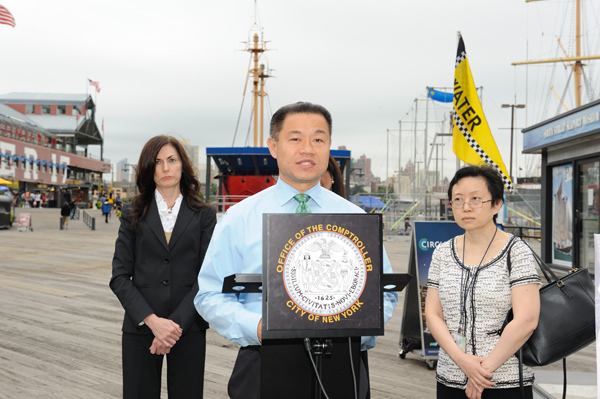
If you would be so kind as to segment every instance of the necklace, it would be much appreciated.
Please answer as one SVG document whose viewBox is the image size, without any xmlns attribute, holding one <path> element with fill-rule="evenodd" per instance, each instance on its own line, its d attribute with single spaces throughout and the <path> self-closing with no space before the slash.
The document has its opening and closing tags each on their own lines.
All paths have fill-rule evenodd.
<svg viewBox="0 0 600 399">
<path fill-rule="evenodd" d="M 171 215 L 174 205 L 175 207 L 176 202 L 172 205 L 173 206 L 167 207 L 169 215 L 170 213 Z"/>
<path fill-rule="evenodd" d="M 463 294 L 463 274 L 466 267 L 465 262 L 466 232 L 463 241 L 463 255 L 462 259 L 463 267 L 461 271 L 461 285 L 460 308 L 459 334 L 466 333 L 466 316 L 467 310 L 466 310 L 468 294 L 472 287 L 474 291 L 474 284 L 478 274 L 479 269 L 489 250 L 495 238 L 498 228 L 496 228 L 493 236 L 479 264 L 475 269 L 473 276 L 472 277 L 469 269 L 466 284 L 466 289 Z"/>
</svg>

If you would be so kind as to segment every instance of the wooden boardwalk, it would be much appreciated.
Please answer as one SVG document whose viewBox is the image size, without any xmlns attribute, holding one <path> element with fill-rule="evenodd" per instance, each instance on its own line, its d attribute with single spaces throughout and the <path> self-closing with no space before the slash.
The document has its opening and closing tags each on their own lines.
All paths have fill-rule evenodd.
<svg viewBox="0 0 600 399">
<path fill-rule="evenodd" d="M 96 217 L 96 231 L 89 230 L 82 221 L 71 221 L 68 230 L 59 231 L 59 209 L 24 209 L 32 215 L 34 232 L 18 232 L 16 227 L 0 232 L 0 398 L 28 398 L 61 399 L 92 398 L 96 399 L 121 397 L 121 325 L 123 310 L 108 286 L 111 272 L 111 262 L 119 223 L 114 214 L 109 224 L 104 223 L 98 210 L 92 210 Z M 399 305 L 387 326 L 385 336 L 378 338 L 377 347 L 369 352 L 373 399 L 398 398 L 435 398 L 435 373 L 426 369 L 426 364 L 410 353 L 404 361 L 397 357 L 403 298 L 401 293 Z M 208 335 L 205 383 L 205 398 L 227 398 L 226 386 L 237 352 L 237 348 L 210 329 Z M 407 237 L 394 237 L 385 244 L 395 272 L 407 272 L 409 242 Z M 569 359 L 569 371 L 585 375 L 596 372 L 596 352 L 594 344 Z M 542 370 L 560 370 L 560 365 L 551 365 Z M 569 394 L 570 399 L 595 397 Z M 164 388 L 162 398 L 168 398 Z"/>
</svg>

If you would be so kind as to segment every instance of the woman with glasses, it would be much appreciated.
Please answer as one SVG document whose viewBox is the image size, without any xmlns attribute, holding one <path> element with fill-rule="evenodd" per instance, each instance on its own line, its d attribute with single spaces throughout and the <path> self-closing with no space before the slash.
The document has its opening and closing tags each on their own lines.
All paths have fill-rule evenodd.
<svg viewBox="0 0 600 399">
<path fill-rule="evenodd" d="M 504 186 L 501 177 L 491 166 L 467 166 L 458 170 L 449 185 L 448 194 L 457 224 L 465 230 L 465 234 L 454 238 L 438 246 L 433 254 L 428 276 L 425 312 L 428 327 L 440 346 L 437 370 L 437 398 L 521 398 L 518 361 L 514 355 L 536 329 L 540 310 L 539 293 L 540 279 L 536 270 L 536 263 L 529 247 L 521 240 L 499 229 L 496 225 L 497 215 L 502 206 Z M 526 398 L 532 398 L 533 370 L 524 365 L 523 378 Z M 508 311 L 513 308 L 514 318 L 500 333 Z"/>
</svg>

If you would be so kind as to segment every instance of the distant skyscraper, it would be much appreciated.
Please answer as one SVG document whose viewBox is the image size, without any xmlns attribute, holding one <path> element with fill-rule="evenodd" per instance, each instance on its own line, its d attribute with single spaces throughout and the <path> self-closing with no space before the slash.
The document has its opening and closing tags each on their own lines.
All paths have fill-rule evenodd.
<svg viewBox="0 0 600 399">
<path fill-rule="evenodd" d="M 117 163 L 115 181 L 118 182 L 124 182 L 129 181 L 129 174 L 128 165 L 127 167 L 128 161 L 126 157 L 125 159 L 123 159 Z"/>
<path fill-rule="evenodd" d="M 181 139 L 180 142 L 186 151 L 194 167 L 196 174 L 199 174 L 199 146 L 191 145 L 190 140 L 188 139 Z"/>
<path fill-rule="evenodd" d="M 366 185 L 370 186 L 373 176 L 371 170 L 371 159 L 366 157 L 367 156 L 363 154 L 361 157 L 354 162 L 352 168 L 356 176 L 356 182 L 360 185 L 364 186 Z"/>
</svg>

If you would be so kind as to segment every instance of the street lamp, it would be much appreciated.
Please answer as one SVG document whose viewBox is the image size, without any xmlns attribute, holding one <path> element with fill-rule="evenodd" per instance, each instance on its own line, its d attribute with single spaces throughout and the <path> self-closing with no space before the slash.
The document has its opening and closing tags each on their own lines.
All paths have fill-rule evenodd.
<svg viewBox="0 0 600 399">
<path fill-rule="evenodd" d="M 514 109 L 517 108 L 525 108 L 525 104 L 518 104 L 514 105 L 510 104 L 504 104 L 500 107 L 505 108 L 511 108 L 511 142 L 510 147 L 511 145 L 510 152 L 510 167 L 509 174 L 511 179 L 513 179 L 512 171 L 513 159 L 513 150 L 514 128 Z"/>
</svg>

